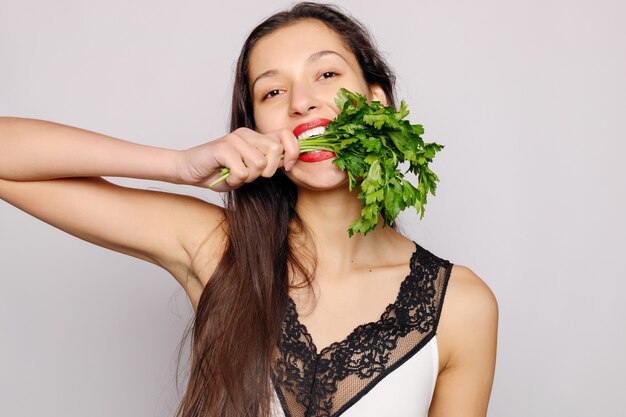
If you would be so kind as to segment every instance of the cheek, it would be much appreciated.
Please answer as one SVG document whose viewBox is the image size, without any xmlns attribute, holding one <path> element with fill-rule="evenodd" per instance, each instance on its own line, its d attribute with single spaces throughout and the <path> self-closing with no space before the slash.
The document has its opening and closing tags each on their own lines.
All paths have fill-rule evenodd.
<svg viewBox="0 0 626 417">
<path fill-rule="evenodd" d="M 260 133 L 263 133 L 267 131 L 265 124 L 265 119 L 261 113 L 256 111 L 253 113 L 255 128 L 255 130 Z"/>
<path fill-rule="evenodd" d="M 266 110 L 260 109 L 256 109 L 253 113 L 256 129 L 260 133 L 264 133 L 279 129 L 280 127 L 277 122 L 279 122 L 278 118 L 272 115 L 272 113 Z"/>
</svg>

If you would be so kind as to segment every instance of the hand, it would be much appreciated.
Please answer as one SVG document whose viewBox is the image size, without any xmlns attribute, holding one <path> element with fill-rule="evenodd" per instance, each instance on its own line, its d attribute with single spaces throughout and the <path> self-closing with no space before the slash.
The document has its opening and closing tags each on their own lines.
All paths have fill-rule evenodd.
<svg viewBox="0 0 626 417">
<path fill-rule="evenodd" d="M 245 183 L 249 183 L 261 176 L 269 178 L 274 175 L 279 166 L 289 171 L 298 158 L 300 153 L 298 141 L 290 129 L 282 129 L 262 134 L 247 128 L 240 128 L 216 140 L 182 151 L 178 166 L 178 175 L 181 183 L 208 188 L 221 192 L 229 191 L 238 187 Z M 231 170 L 226 180 L 220 182 L 213 187 L 208 185 L 221 176 L 221 170 L 225 167 Z"/>
</svg>

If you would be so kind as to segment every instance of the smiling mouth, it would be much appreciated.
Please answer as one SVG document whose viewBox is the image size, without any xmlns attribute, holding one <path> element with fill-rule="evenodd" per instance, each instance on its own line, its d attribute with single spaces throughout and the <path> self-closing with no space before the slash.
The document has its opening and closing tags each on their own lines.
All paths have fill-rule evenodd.
<svg viewBox="0 0 626 417">
<path fill-rule="evenodd" d="M 318 119 L 313 121 L 300 125 L 294 129 L 294 134 L 297 134 L 298 142 L 314 136 L 325 134 L 327 124 L 330 123 L 330 119 Z M 330 151 L 317 149 L 317 150 L 301 153 L 298 159 L 303 162 L 313 163 L 322 161 L 336 157 L 335 153 Z M 302 129 L 307 129 L 303 131 Z"/>
</svg>

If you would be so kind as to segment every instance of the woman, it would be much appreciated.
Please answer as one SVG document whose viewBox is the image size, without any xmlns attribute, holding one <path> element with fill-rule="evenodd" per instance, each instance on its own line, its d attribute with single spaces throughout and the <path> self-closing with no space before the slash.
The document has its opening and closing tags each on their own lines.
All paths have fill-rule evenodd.
<svg viewBox="0 0 626 417">
<path fill-rule="evenodd" d="M 371 234 L 348 237 L 347 226 L 361 214 L 356 190 L 348 191 L 346 174 L 332 164 L 333 153 L 320 152 L 299 156 L 298 139 L 315 132 L 340 112 L 333 100 L 340 87 L 366 94 L 369 99 L 395 106 L 394 77 L 362 26 L 333 6 L 304 2 L 267 19 L 251 32 L 240 55 L 233 93 L 231 134 L 183 151 L 146 146 L 47 121 L 6 117 L 0 120 L 0 198 L 81 239 L 157 264 L 167 270 L 184 288 L 195 311 L 191 375 L 179 412 L 182 417 L 201 416 L 485 416 L 495 370 L 497 303 L 488 286 L 468 268 L 441 259 L 391 228 L 378 226 Z M 122 187 L 109 183 L 99 176 L 141 178 L 206 187 L 219 176 L 221 167 L 228 167 L 231 175 L 212 189 L 228 193 L 225 209 L 191 197 Z"/>
</svg>

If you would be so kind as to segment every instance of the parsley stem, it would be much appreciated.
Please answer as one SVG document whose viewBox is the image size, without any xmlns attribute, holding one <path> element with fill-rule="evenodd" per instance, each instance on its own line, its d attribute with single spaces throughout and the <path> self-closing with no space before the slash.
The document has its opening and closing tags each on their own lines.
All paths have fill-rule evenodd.
<svg viewBox="0 0 626 417">
<path fill-rule="evenodd" d="M 209 184 L 209 188 L 210 186 L 211 188 L 215 185 L 224 180 L 229 176 L 229 172 L 230 172 L 229 168 L 225 167 L 224 166 L 221 170 L 221 174 L 222 174 L 218 179 Z"/>
<path fill-rule="evenodd" d="M 318 146 L 308 143 L 300 147 L 300 154 L 308 152 L 315 150 L 326 150 L 330 151 L 335 152 L 334 148 L 330 146 Z M 217 184 L 224 180 L 229 176 L 230 170 L 226 167 L 222 167 L 220 173 L 221 171 L 221 176 L 207 186 L 210 188 L 212 188 Z M 322 145 L 327 145 L 329 141 L 320 141 L 325 143 Z M 281 156 L 281 160 L 284 159 L 284 152 Z"/>
</svg>

